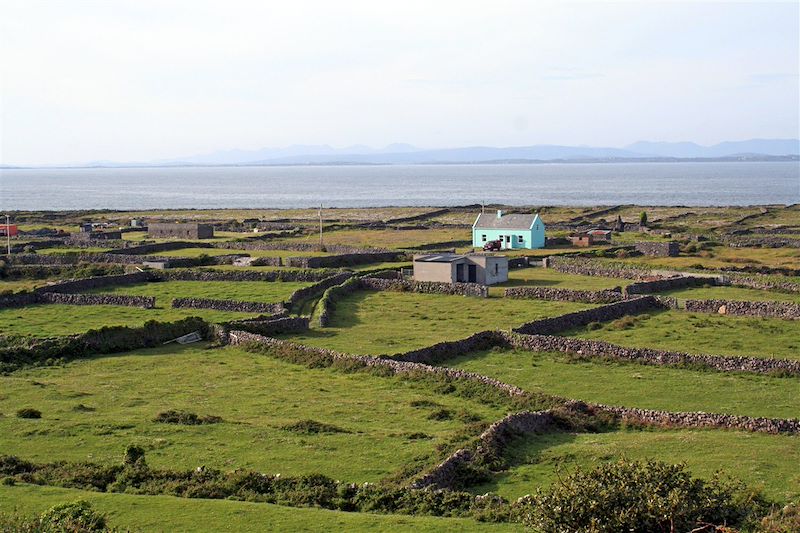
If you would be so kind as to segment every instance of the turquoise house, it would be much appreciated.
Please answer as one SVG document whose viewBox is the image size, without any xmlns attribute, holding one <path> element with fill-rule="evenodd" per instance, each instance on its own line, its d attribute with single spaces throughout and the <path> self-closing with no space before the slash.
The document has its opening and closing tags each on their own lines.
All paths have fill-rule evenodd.
<svg viewBox="0 0 800 533">
<path fill-rule="evenodd" d="M 545 244 L 545 226 L 538 214 L 504 214 L 499 209 L 496 214 L 482 213 L 478 216 L 473 225 L 473 247 L 482 248 L 489 241 L 499 240 L 501 244 L 501 249 L 530 249 L 543 248 Z"/>
</svg>

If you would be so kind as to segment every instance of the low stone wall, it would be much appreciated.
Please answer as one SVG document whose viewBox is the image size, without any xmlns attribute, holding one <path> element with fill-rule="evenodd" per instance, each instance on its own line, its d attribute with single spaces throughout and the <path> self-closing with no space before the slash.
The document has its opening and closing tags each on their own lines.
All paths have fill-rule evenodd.
<svg viewBox="0 0 800 533">
<path fill-rule="evenodd" d="M 475 452 L 467 449 L 459 449 L 445 460 L 412 484 L 411 488 L 422 489 L 426 488 L 437 489 L 447 489 L 452 487 L 459 476 L 460 470 L 466 465 L 482 455 L 501 456 L 510 442 L 515 438 L 525 434 L 542 433 L 551 429 L 554 424 L 554 417 L 550 411 L 532 412 L 530 410 L 511 414 L 495 422 L 480 435 L 479 444 Z"/>
<path fill-rule="evenodd" d="M 115 286 L 135 284 L 147 282 L 152 280 L 152 275 L 148 272 L 135 272 L 137 273 L 107 276 L 99 276 L 76 280 L 60 282 L 36 289 L 36 292 L 43 293 L 47 292 L 70 293 L 79 293 L 109 286 Z"/>
<path fill-rule="evenodd" d="M 529 335 L 499 332 L 503 341 L 497 345 L 533 352 L 561 352 L 586 357 L 595 357 L 611 360 L 657 366 L 673 366 L 677 367 L 700 366 L 724 372 L 744 372 L 761 374 L 800 375 L 800 360 L 697 354 L 693 354 L 645 348 L 627 347 L 600 341 L 549 335 Z"/>
<path fill-rule="evenodd" d="M 323 293 L 328 289 L 344 282 L 353 276 L 353 274 L 348 272 L 340 273 L 326 278 L 313 285 L 299 289 L 291 295 L 287 304 L 288 307 L 293 307 L 299 304 L 309 298 Z"/>
<path fill-rule="evenodd" d="M 715 284 L 715 279 L 708 277 L 695 277 L 687 275 L 648 281 L 637 282 L 629 285 L 623 289 L 626 295 L 643 294 L 648 294 L 690 287 L 701 286 L 707 284 Z"/>
<path fill-rule="evenodd" d="M 233 321 L 215 325 L 214 330 L 214 336 L 217 341 L 228 344 L 230 340 L 229 336 L 229 332 L 233 330 L 272 337 L 271 336 L 288 333 L 299 333 L 309 330 L 309 317 L 303 317 L 269 316 L 271 317 L 258 317 L 254 319 L 248 319 Z"/>
<path fill-rule="evenodd" d="M 627 300 L 594 308 L 567 314 L 556 317 L 542 319 L 525 324 L 511 331 L 517 333 L 530 334 L 551 335 L 571 329 L 585 326 L 592 322 L 603 322 L 617 319 L 630 314 L 636 314 L 655 309 L 663 309 L 664 305 L 652 296 L 645 296 Z"/>
<path fill-rule="evenodd" d="M 16 370 L 27 366 L 38 365 L 60 364 L 66 361 L 95 354 L 123 352 L 141 348 L 159 346 L 180 336 L 197 331 L 206 337 L 208 333 L 208 325 L 196 316 L 175 322 L 162 322 L 150 321 L 141 327 L 106 327 L 77 335 L 44 339 L 30 339 L 27 344 L 0 349 L 0 372 Z"/>
<path fill-rule="evenodd" d="M 213 246 L 209 243 L 198 241 L 170 241 L 159 243 L 151 243 L 113 250 L 109 253 L 123 255 L 147 255 L 165 251 L 176 250 L 190 248 L 212 248 Z"/>
<path fill-rule="evenodd" d="M 377 253 L 352 253 L 336 255 L 311 257 L 292 257 L 286 258 L 285 264 L 290 267 L 305 268 L 338 268 L 371 263 L 396 261 L 405 255 L 400 252 L 381 252 Z"/>
<path fill-rule="evenodd" d="M 546 300 L 578 302 L 600 304 L 604 304 L 621 301 L 625 298 L 619 287 L 611 290 L 592 291 L 588 291 L 543 287 L 513 287 L 505 289 L 504 296 L 508 298 L 523 299 L 542 299 Z"/>
<path fill-rule="evenodd" d="M 172 300 L 172 308 L 179 308 L 214 309 L 212 310 L 235 312 L 276 314 L 286 312 L 282 303 L 266 303 L 219 299 L 193 298 L 176 298 Z"/>
<path fill-rule="evenodd" d="M 99 294 L 74 294 L 51 292 L 37 293 L 38 303 L 70 305 L 108 305 L 132 307 L 137 307 L 147 309 L 151 309 L 155 308 L 155 297 L 121 295 Z"/>
<path fill-rule="evenodd" d="M 787 247 L 796 248 L 800 248 L 800 239 L 796 238 L 772 236 L 767 236 L 763 237 L 726 237 L 721 240 L 731 247 L 754 247 L 777 248 Z"/>
<path fill-rule="evenodd" d="M 652 276 L 651 269 L 632 265 L 602 261 L 602 262 L 586 258 L 576 258 L 557 256 L 550 256 L 545 259 L 546 267 L 563 273 L 581 275 L 606 277 L 639 280 L 643 280 Z"/>
<path fill-rule="evenodd" d="M 282 266 L 282 259 L 279 257 L 258 257 L 250 261 L 250 266 Z"/>
<path fill-rule="evenodd" d="M 391 357 L 395 360 L 436 365 L 447 360 L 467 353 L 490 349 L 497 346 L 506 345 L 505 335 L 497 331 L 481 331 L 461 340 L 441 342 L 427 347 L 398 354 Z"/>
<path fill-rule="evenodd" d="M 0 308 L 10 308 L 21 307 L 35 304 L 39 302 L 39 293 L 33 292 L 23 292 L 12 294 L 0 295 Z"/>
<path fill-rule="evenodd" d="M 726 272 L 725 274 L 728 278 L 730 285 L 761 290 L 775 290 L 792 293 L 800 293 L 800 284 L 794 282 L 781 280 L 780 278 L 773 276 L 767 276 L 756 274 L 730 274 Z"/>
<path fill-rule="evenodd" d="M 350 246 L 333 244 L 321 246 L 319 244 L 305 243 L 281 242 L 268 242 L 260 241 L 255 238 L 251 238 L 244 241 L 238 241 L 218 242 L 210 243 L 213 247 L 218 248 L 248 250 L 277 250 L 311 252 L 326 252 L 334 254 L 352 254 L 379 253 L 390 252 L 390 250 L 383 248 L 359 248 Z"/>
<path fill-rule="evenodd" d="M 800 319 L 800 304 L 776 301 L 737 301 L 712 299 L 714 300 L 703 300 L 689 299 L 684 302 L 685 310 L 695 312 L 715 313 L 736 316 L 765 317 L 787 319 Z"/>
<path fill-rule="evenodd" d="M 152 272 L 151 276 L 157 279 L 175 281 L 260 281 L 269 282 L 282 281 L 317 282 L 341 272 L 327 269 L 325 270 L 277 270 L 262 272 L 251 270 L 177 270 Z"/>
<path fill-rule="evenodd" d="M 318 304 L 318 322 L 320 327 L 327 327 L 331 320 L 333 312 L 339 300 L 348 294 L 354 292 L 360 288 L 360 279 L 352 277 L 340 284 L 329 287 L 324 293 Z"/>
<path fill-rule="evenodd" d="M 528 393 L 518 387 L 475 373 L 452 368 L 432 366 L 424 364 L 370 356 L 346 354 L 327 349 L 307 346 L 288 341 L 241 331 L 230 331 L 229 336 L 230 345 L 244 345 L 253 344 L 275 349 L 291 349 L 311 355 L 322 356 L 333 362 L 342 361 L 359 363 L 367 367 L 379 367 L 386 368 L 397 374 L 412 374 L 423 373 L 439 375 L 451 379 L 461 379 L 479 382 L 497 389 L 513 397 L 526 396 Z"/>
<path fill-rule="evenodd" d="M 55 253 L 53 254 L 19 254 L 12 256 L 12 265 L 75 265 L 81 263 L 101 263 L 124 264 L 141 264 L 143 258 L 125 256 L 108 253 Z"/>
<path fill-rule="evenodd" d="M 654 426 L 690 428 L 710 428 L 736 430 L 774 434 L 800 434 L 800 419 L 777 419 L 697 412 L 672 412 L 609 406 L 598 404 L 592 407 L 611 413 L 619 417 L 624 423 Z"/>
<path fill-rule="evenodd" d="M 426 282 L 395 279 L 361 278 L 360 283 L 360 288 L 367 290 L 384 290 L 406 292 L 414 292 L 431 294 L 456 295 L 479 297 L 484 298 L 488 297 L 488 287 L 474 283 L 458 283 Z"/>
</svg>

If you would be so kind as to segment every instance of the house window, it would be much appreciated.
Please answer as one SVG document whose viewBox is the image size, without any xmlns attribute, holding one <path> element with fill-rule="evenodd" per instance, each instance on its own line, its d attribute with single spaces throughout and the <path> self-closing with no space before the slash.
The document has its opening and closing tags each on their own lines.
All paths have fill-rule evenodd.
<svg viewBox="0 0 800 533">
<path fill-rule="evenodd" d="M 506 242 L 506 243 L 510 243 L 511 241 L 511 236 L 505 236 Z"/>
<path fill-rule="evenodd" d="M 523 235 L 518 235 L 518 241 L 519 243 L 523 243 L 524 242 L 524 238 Z"/>
<path fill-rule="evenodd" d="M 487 237 L 486 234 L 482 234 L 482 241 L 485 242 L 487 241 Z"/>
</svg>

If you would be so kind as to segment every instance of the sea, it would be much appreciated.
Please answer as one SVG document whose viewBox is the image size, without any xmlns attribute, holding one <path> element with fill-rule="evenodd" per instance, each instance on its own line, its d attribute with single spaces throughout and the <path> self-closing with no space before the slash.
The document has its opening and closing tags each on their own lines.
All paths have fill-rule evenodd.
<svg viewBox="0 0 800 533">
<path fill-rule="evenodd" d="M 571 205 L 619 205 L 733 206 L 800 203 L 800 162 L 691 162 L 428 165 L 241 166 L 229 167 L 70 168 L 0 169 L 0 211 L 106 209 L 129 210 L 193 208 L 202 209 L 227 208 L 377 207 L 398 206 L 450 206 L 489 203 L 544 206 Z"/>
</svg>

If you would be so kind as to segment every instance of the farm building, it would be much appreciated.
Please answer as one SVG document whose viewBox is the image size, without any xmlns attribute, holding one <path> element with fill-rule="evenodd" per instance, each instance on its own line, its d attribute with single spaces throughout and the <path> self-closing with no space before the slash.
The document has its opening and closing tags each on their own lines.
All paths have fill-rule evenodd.
<svg viewBox="0 0 800 533">
<path fill-rule="evenodd" d="M 75 241 L 104 240 L 118 240 L 122 239 L 122 233 L 119 231 L 94 231 L 92 230 L 86 231 L 82 228 L 80 233 L 70 235 L 70 240 Z"/>
<path fill-rule="evenodd" d="M 545 244 L 545 226 L 538 214 L 504 214 L 499 209 L 496 214 L 481 213 L 473 225 L 473 247 L 483 247 L 487 242 L 499 240 L 501 249 L 528 249 L 543 248 Z"/>
<path fill-rule="evenodd" d="M 188 223 L 148 223 L 148 236 L 154 238 L 171 238 L 194 239 L 204 239 L 213 238 L 214 234 L 214 230 L 212 224 Z"/>
<path fill-rule="evenodd" d="M 16 236 L 18 233 L 18 229 L 17 225 L 13 224 L 0 224 L 0 236 L 6 237 L 11 236 Z"/>
<path fill-rule="evenodd" d="M 611 231 L 602 229 L 592 229 L 585 232 L 572 234 L 568 238 L 573 245 L 579 247 L 586 247 L 598 244 L 609 243 L 611 239 Z"/>
<path fill-rule="evenodd" d="M 472 254 L 462 255 L 450 253 L 414 255 L 413 263 L 414 281 L 421 281 L 453 283 L 459 282 L 489 285 L 508 281 L 508 257 L 479 254 Z"/>
</svg>

